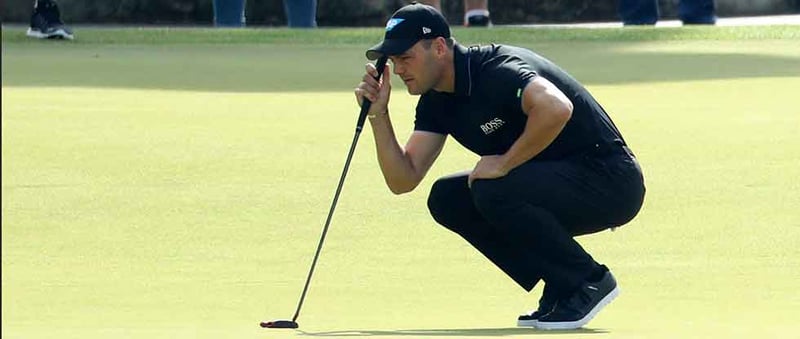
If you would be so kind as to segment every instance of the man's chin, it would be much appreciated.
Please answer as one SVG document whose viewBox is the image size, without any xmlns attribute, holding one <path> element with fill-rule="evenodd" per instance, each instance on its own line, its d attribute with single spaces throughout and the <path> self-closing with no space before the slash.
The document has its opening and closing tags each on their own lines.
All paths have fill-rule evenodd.
<svg viewBox="0 0 800 339">
<path fill-rule="evenodd" d="M 407 90 L 410 95 L 419 95 L 423 94 L 423 92 L 416 88 L 408 87 L 407 86 Z"/>
</svg>

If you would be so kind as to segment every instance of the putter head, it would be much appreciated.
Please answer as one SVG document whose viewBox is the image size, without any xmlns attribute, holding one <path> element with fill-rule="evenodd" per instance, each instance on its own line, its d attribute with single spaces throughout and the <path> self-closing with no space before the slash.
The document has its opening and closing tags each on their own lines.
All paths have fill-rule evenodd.
<svg viewBox="0 0 800 339">
<path fill-rule="evenodd" d="M 289 328 L 294 329 L 299 327 L 298 323 L 294 321 L 288 320 L 275 320 L 273 321 L 265 322 L 261 322 L 260 325 L 263 328 Z"/>
</svg>

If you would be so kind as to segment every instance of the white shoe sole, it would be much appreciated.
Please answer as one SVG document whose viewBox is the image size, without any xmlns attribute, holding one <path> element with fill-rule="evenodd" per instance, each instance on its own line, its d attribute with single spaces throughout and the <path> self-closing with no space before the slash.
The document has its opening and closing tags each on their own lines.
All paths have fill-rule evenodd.
<svg viewBox="0 0 800 339">
<path fill-rule="evenodd" d="M 26 35 L 29 37 L 38 38 L 42 39 L 47 38 L 47 36 L 39 31 L 35 31 L 30 28 L 27 29 Z"/>
<path fill-rule="evenodd" d="M 538 323 L 538 320 L 534 319 L 535 320 L 518 320 L 517 325 L 519 327 L 537 327 Z"/>
<path fill-rule="evenodd" d="M 568 330 L 580 328 L 585 325 L 595 317 L 597 313 L 605 307 L 619 295 L 619 288 L 616 287 L 607 295 L 585 316 L 579 320 L 567 322 L 542 322 L 537 320 L 531 325 L 539 329 L 548 330 Z"/>
<path fill-rule="evenodd" d="M 42 31 L 33 30 L 29 27 L 26 33 L 27 36 L 40 39 L 59 38 L 70 40 L 74 40 L 74 36 L 68 33 L 62 29 L 59 29 L 50 34 L 46 34 L 41 32 Z"/>
</svg>

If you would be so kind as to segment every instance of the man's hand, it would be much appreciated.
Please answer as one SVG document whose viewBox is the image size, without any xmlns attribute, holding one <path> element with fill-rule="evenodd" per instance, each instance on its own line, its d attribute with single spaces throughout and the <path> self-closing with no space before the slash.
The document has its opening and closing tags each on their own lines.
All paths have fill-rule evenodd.
<svg viewBox="0 0 800 339">
<path fill-rule="evenodd" d="M 468 186 L 471 187 L 472 182 L 476 179 L 491 179 L 503 177 L 509 172 L 505 167 L 505 161 L 501 155 L 492 155 L 490 156 L 482 156 L 471 173 L 468 178 Z"/>
<path fill-rule="evenodd" d="M 364 96 L 372 103 L 368 115 L 377 115 L 388 113 L 388 103 L 391 91 L 391 77 L 389 67 L 390 66 L 386 65 L 379 82 L 375 78 L 378 74 L 377 70 L 373 64 L 369 63 L 366 66 L 366 72 L 362 79 L 362 81 L 355 90 L 355 94 L 358 105 L 361 106 Z"/>
</svg>

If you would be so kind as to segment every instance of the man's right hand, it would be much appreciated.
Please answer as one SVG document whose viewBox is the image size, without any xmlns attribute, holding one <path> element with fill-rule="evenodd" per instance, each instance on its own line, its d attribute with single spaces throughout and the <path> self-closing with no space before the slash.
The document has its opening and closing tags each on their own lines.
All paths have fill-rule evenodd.
<svg viewBox="0 0 800 339">
<path fill-rule="evenodd" d="M 355 90 L 355 94 L 358 105 L 361 106 L 365 97 L 372 102 L 368 115 L 375 115 L 386 114 L 388 111 L 388 103 L 391 91 L 391 78 L 389 65 L 386 65 L 380 81 L 374 79 L 378 74 L 377 70 L 373 64 L 369 63 L 366 66 L 366 72 L 362 79 L 362 81 Z"/>
</svg>

